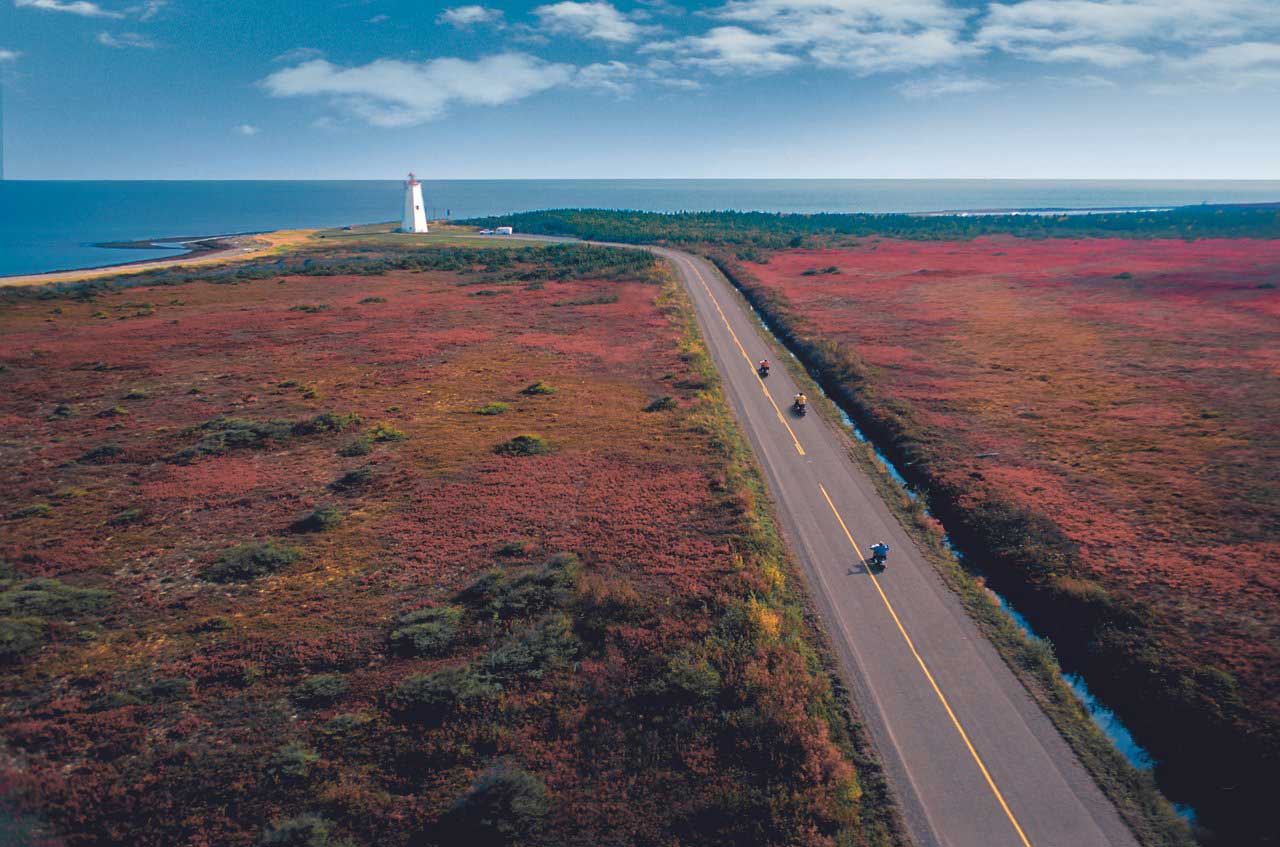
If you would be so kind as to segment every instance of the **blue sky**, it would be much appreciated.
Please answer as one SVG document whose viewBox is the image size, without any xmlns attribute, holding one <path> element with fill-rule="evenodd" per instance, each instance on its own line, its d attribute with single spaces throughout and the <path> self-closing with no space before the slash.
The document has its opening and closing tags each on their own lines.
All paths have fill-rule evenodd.
<svg viewBox="0 0 1280 847">
<path fill-rule="evenodd" d="M 384 178 L 414 168 L 431 178 L 514 178 L 735 177 L 1280 178 L 1280 0 L 740 0 L 676 5 L 665 0 L 474 5 L 387 0 L 265 0 L 213 3 L 194 0 L 0 0 L 0 69 L 6 93 L 7 173 L 12 178 Z"/>
</svg>

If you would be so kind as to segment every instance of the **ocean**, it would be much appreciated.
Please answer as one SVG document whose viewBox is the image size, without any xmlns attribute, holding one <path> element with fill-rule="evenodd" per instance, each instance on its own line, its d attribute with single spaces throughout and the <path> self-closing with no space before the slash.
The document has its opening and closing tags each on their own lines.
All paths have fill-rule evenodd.
<svg viewBox="0 0 1280 847">
<path fill-rule="evenodd" d="M 1280 202 L 1280 181 L 904 180 L 424 180 L 429 216 L 460 218 L 548 208 L 583 207 L 660 211 L 753 210 L 784 212 L 917 212 L 975 210 L 1055 210 L 1160 208 L 1201 203 Z M 287 228 L 332 226 L 399 220 L 402 188 L 399 181 L 0 181 L 0 276 L 90 267 L 180 254 L 181 249 L 139 250 L 96 247 L 98 243 L 241 233 Z"/>
</svg>

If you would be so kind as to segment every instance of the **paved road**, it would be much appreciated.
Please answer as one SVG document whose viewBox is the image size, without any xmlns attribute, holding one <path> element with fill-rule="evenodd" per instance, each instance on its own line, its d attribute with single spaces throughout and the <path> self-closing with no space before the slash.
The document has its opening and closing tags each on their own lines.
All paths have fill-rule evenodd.
<svg viewBox="0 0 1280 847">
<path fill-rule="evenodd" d="M 654 249 L 675 264 L 689 290 L 706 339 L 739 422 L 753 444 L 789 538 L 802 563 L 844 669 L 870 727 L 918 847 L 1092 847 L 1096 845 L 1137 845 L 1133 836 L 1050 723 L 909 540 L 864 473 L 848 458 L 839 436 L 819 414 L 796 418 L 788 409 L 796 388 L 785 368 L 777 367 L 765 381 L 757 377 L 752 363 L 778 355 L 761 340 L 748 304 L 709 263 L 681 252 Z M 870 544 L 882 539 L 893 548 L 885 571 L 871 572 L 861 564 Z"/>
</svg>

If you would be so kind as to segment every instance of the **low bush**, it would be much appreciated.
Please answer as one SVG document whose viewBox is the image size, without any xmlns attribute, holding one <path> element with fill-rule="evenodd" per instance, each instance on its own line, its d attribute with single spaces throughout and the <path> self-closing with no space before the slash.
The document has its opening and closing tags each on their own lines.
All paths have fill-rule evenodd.
<svg viewBox="0 0 1280 847">
<path fill-rule="evenodd" d="M 407 437 L 403 431 L 386 422 L 379 422 L 370 429 L 368 436 L 372 441 L 380 443 L 405 440 Z"/>
<path fill-rule="evenodd" d="M 293 311 L 309 313 L 316 313 L 326 311 L 331 308 L 329 304 L 301 304 L 290 307 L 289 311 Z"/>
<path fill-rule="evenodd" d="M 502 402 L 491 402 L 477 409 L 475 414 L 488 416 L 499 415 L 507 412 L 510 408 L 509 404 Z"/>
<path fill-rule="evenodd" d="M 7 617 L 0 617 L 0 662 L 6 663 L 14 661 L 38 648 L 42 642 L 45 625 L 43 619 L 35 617 Z"/>
<path fill-rule="evenodd" d="M 318 753 L 300 741 L 294 741 L 285 744 L 277 750 L 271 760 L 270 771 L 280 781 L 295 781 L 305 779 L 309 774 L 312 767 L 320 758 Z"/>
<path fill-rule="evenodd" d="M 549 670 L 562 665 L 575 656 L 578 650 L 578 642 L 572 631 L 572 624 L 568 616 L 562 613 L 555 613 L 545 618 L 504 643 L 479 661 L 481 668 L 500 680 L 520 676 L 539 679 Z"/>
<path fill-rule="evenodd" d="M 670 396 L 665 396 L 652 400 L 648 405 L 644 407 L 643 411 L 651 413 L 663 411 L 675 408 L 678 404 L 676 400 Z"/>
<path fill-rule="evenodd" d="M 456 801 L 440 821 L 440 827 L 447 843 L 466 844 L 472 847 L 498 847 L 502 845 L 527 844 L 534 840 L 551 808 L 550 794 L 542 780 L 527 771 L 506 763 L 500 763 L 488 769 L 470 789 Z"/>
<path fill-rule="evenodd" d="M 0 580 L 0 615 L 21 617 L 28 616 L 59 619 L 72 619 L 88 616 L 101 610 L 112 596 L 106 590 L 69 586 L 51 578 L 34 578 L 27 580 Z"/>
<path fill-rule="evenodd" d="M 562 554 L 551 559 L 539 570 L 520 574 L 514 577 L 501 571 L 491 571 L 460 592 L 459 599 L 497 619 L 506 619 L 543 613 L 564 605 L 571 599 L 581 574 L 581 564 L 574 554 Z"/>
<path fill-rule="evenodd" d="M 94 417 L 103 418 L 110 418 L 127 416 L 131 413 L 123 407 L 119 406 L 115 406 L 103 410 L 97 413 Z"/>
<path fill-rule="evenodd" d="M 203 578 L 216 582 L 245 581 L 277 572 L 300 558 L 302 552 L 296 548 L 272 542 L 238 545 L 223 553 L 215 563 L 206 568 L 202 574 Z"/>
<path fill-rule="evenodd" d="M 334 824 L 314 814 L 306 814 L 274 822 L 265 828 L 258 843 L 264 847 L 339 847 L 333 839 Z"/>
<path fill-rule="evenodd" d="M 119 456 L 123 451 L 119 446 L 110 444 L 105 444 L 91 449 L 80 456 L 76 461 L 82 463 L 101 463 L 105 461 Z"/>
<path fill-rule="evenodd" d="M 329 485 L 330 489 L 342 492 L 349 491 L 360 487 L 371 481 L 373 477 L 372 470 L 368 467 L 361 467 L 348 472 Z"/>
<path fill-rule="evenodd" d="M 355 457 L 367 455 L 372 451 L 372 441 L 367 437 L 361 436 L 341 448 L 337 451 L 338 455 L 345 457 Z"/>
<path fill-rule="evenodd" d="M 15 520 L 46 515 L 52 511 L 52 507 L 46 503 L 36 503 L 18 509 L 8 514 L 7 517 Z"/>
<path fill-rule="evenodd" d="M 134 523 L 140 520 L 145 516 L 145 511 L 141 508 L 135 507 L 121 511 L 112 517 L 107 521 L 109 525 L 116 526 L 123 526 Z"/>
<path fill-rule="evenodd" d="M 185 699 L 190 696 L 193 685 L 191 680 L 183 677 L 174 677 L 157 680 L 144 692 L 147 700 L 164 702 Z"/>
<path fill-rule="evenodd" d="M 666 674 L 663 679 L 664 686 L 667 691 L 696 702 L 703 702 L 715 699 L 720 693 L 722 681 L 720 674 L 707 658 L 692 651 L 682 651 L 668 661 Z"/>
<path fill-rule="evenodd" d="M 358 303 L 364 305 L 371 304 L 379 304 L 388 302 L 386 298 L 377 296 L 363 298 Z"/>
<path fill-rule="evenodd" d="M 338 527 L 343 522 L 344 517 L 340 510 L 332 506 L 324 506 L 316 509 L 310 513 L 296 520 L 289 526 L 294 533 L 313 533 L 324 532 Z"/>
<path fill-rule="evenodd" d="M 521 393 L 530 396 L 550 395 L 555 393 L 557 389 L 544 382 L 540 381 L 536 381 L 523 389 Z"/>
<path fill-rule="evenodd" d="M 468 664 L 428 674 L 413 675 L 404 680 L 393 692 L 391 698 L 391 706 L 403 719 L 426 723 L 437 722 L 456 710 L 477 708 L 497 698 L 501 692 L 501 687 L 487 675 Z"/>
<path fill-rule="evenodd" d="M 306 678 L 293 687 L 290 692 L 290 698 L 300 704 L 310 706 L 327 705 L 337 700 L 346 694 L 349 689 L 349 685 L 345 678 L 337 674 L 320 674 Z"/>
<path fill-rule="evenodd" d="M 494 447 L 494 452 L 499 455 L 510 456 L 530 456 L 544 454 L 550 452 L 550 446 L 546 440 L 540 436 L 531 434 L 522 434 L 515 437 Z"/>
<path fill-rule="evenodd" d="M 454 605 L 420 610 L 400 616 L 397 620 L 397 628 L 392 631 L 390 638 L 397 650 L 406 654 L 427 656 L 440 654 L 456 637 L 463 611 Z"/>
</svg>

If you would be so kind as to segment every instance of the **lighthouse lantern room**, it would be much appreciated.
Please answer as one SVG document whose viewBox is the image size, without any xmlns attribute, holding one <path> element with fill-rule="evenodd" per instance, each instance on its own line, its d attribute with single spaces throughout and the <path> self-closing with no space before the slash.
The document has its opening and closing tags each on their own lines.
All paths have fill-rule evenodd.
<svg viewBox="0 0 1280 847">
<path fill-rule="evenodd" d="M 409 233 L 427 233 L 428 229 L 425 212 L 421 184 L 416 178 L 414 174 L 410 173 L 405 183 L 405 190 L 404 207 L 401 231 Z"/>
</svg>

